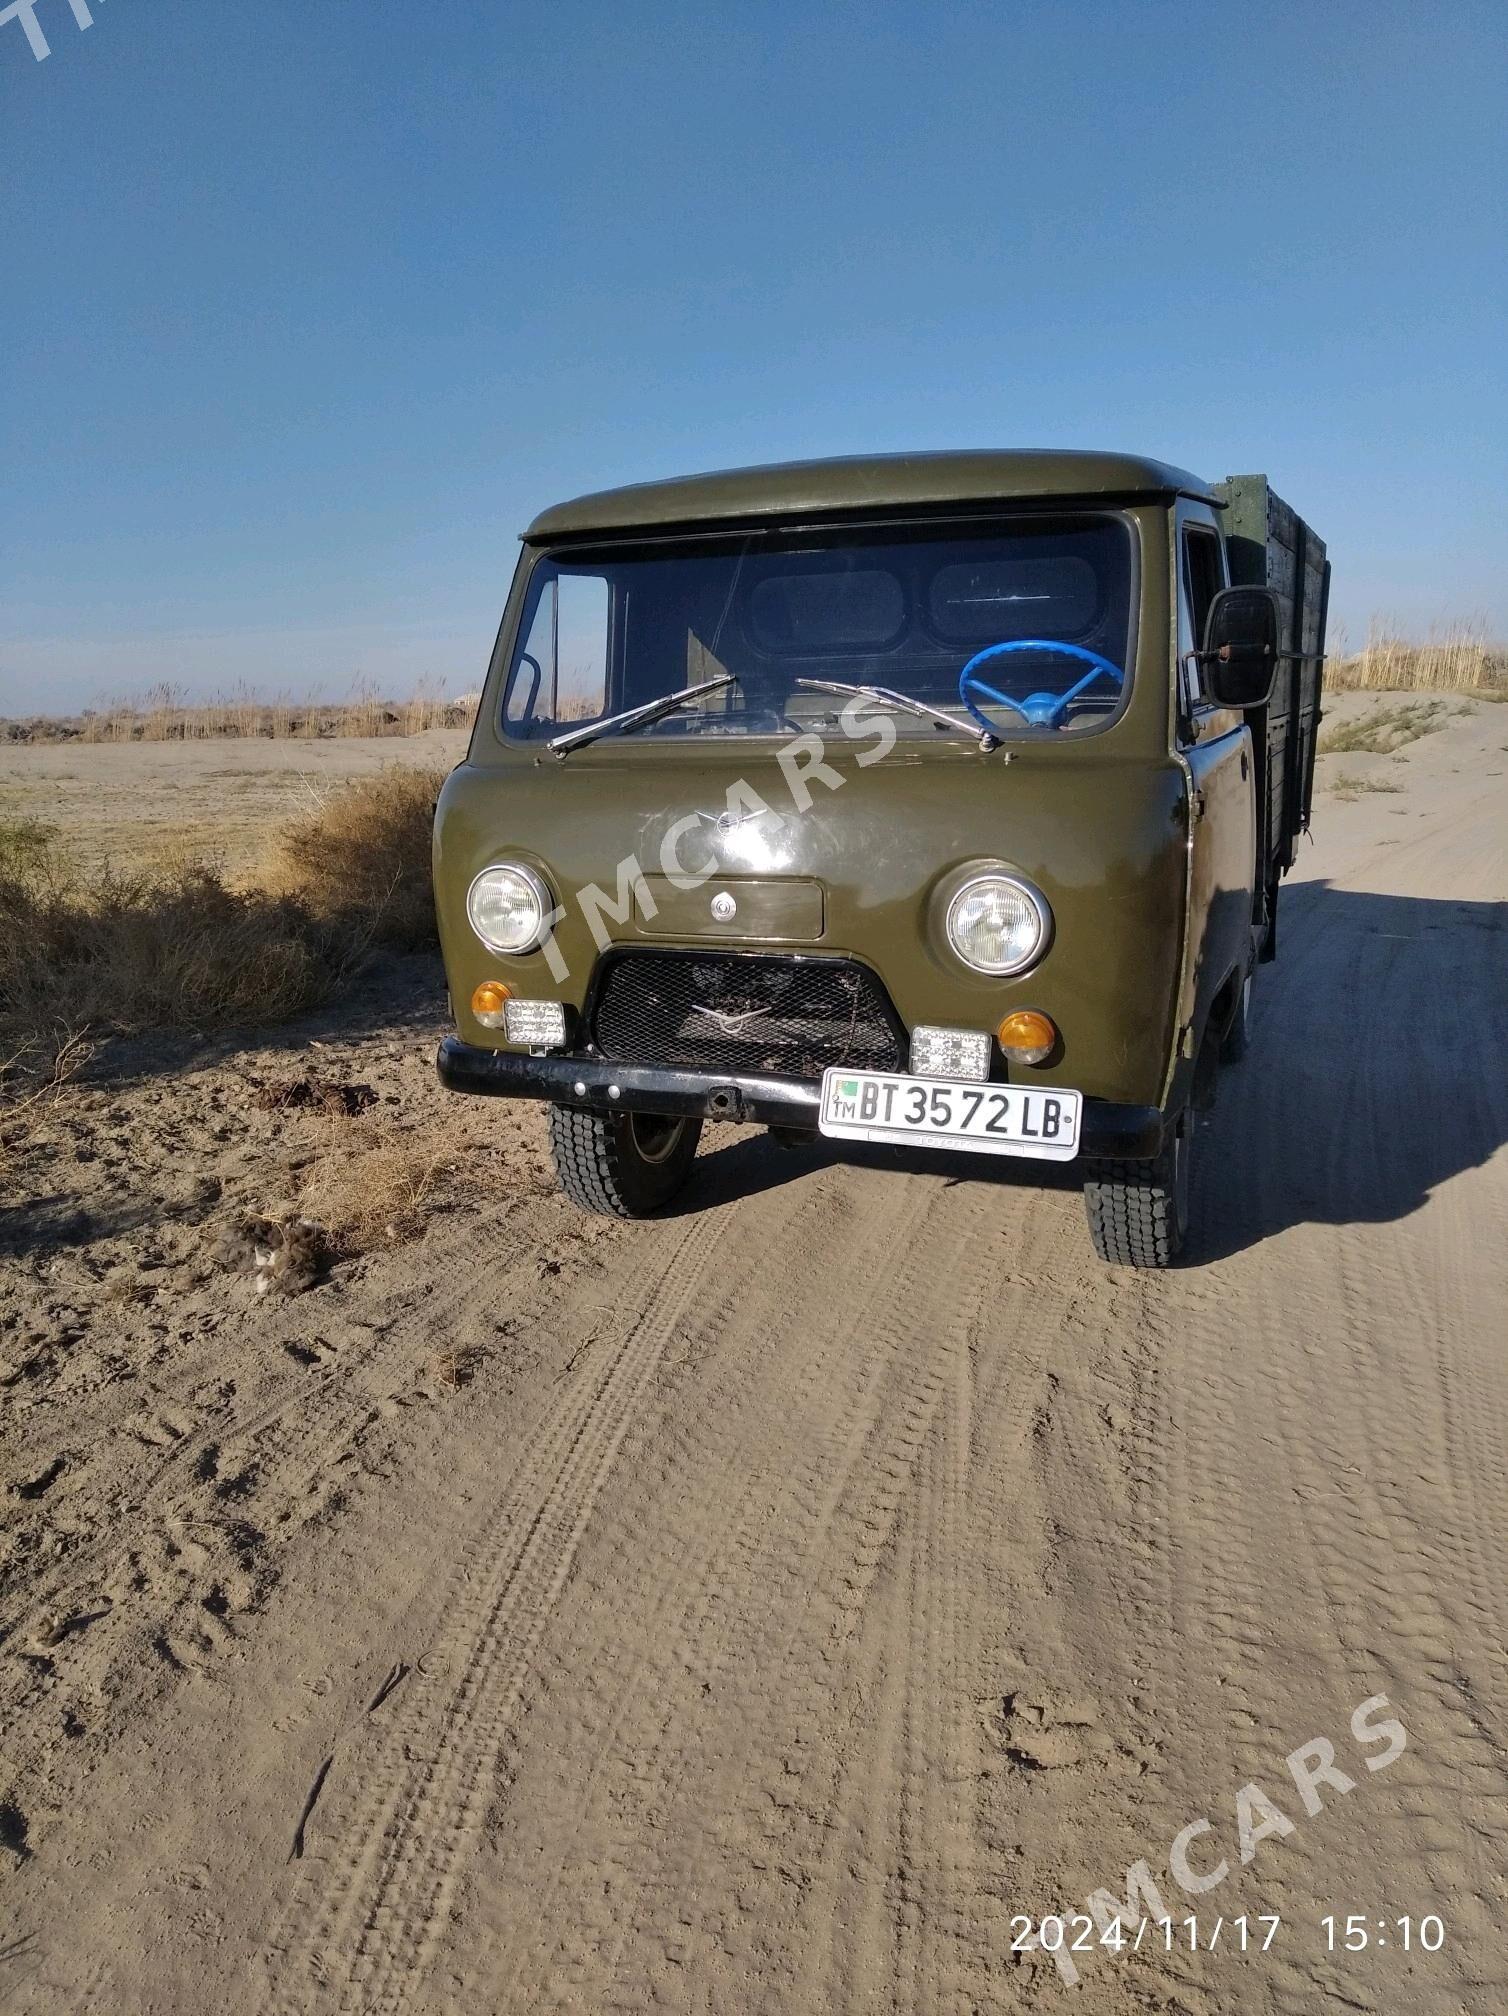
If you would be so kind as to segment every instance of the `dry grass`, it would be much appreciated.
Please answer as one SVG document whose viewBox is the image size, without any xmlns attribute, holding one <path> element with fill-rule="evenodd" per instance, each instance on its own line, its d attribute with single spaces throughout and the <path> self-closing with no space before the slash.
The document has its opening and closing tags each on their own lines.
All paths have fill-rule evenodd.
<svg viewBox="0 0 1508 2016">
<path fill-rule="evenodd" d="M 428 1370 L 437 1385 L 449 1392 L 455 1392 L 470 1384 L 480 1366 L 489 1355 L 483 1346 L 451 1346 L 439 1349 L 430 1360 Z"/>
<path fill-rule="evenodd" d="M 1336 796 L 1345 799 L 1353 799 L 1361 795 L 1374 794 L 1397 794 L 1402 786 L 1374 777 L 1364 777 L 1348 774 L 1337 775 L 1329 787 Z"/>
<path fill-rule="evenodd" d="M 1385 707 L 1352 720 L 1341 722 L 1323 730 L 1317 745 L 1318 755 L 1359 752 L 1381 754 L 1390 754 L 1412 741 L 1442 727 L 1450 715 L 1444 703 L 1432 701 L 1402 703 L 1393 707 Z"/>
<path fill-rule="evenodd" d="M 79 879 L 49 863 L 30 877 L 0 877 L 0 1041 L 35 1041 L 60 1024 L 129 1032 L 155 1028 L 190 1029 L 281 1021 L 324 1000 L 352 963 L 354 947 L 344 934 L 325 928 L 298 905 L 260 892 L 233 892 L 204 865 L 131 875 L 111 871 Z"/>
<path fill-rule="evenodd" d="M 327 922 L 358 927 L 370 941 L 402 949 L 413 949 L 436 942 L 430 852 L 434 804 L 446 773 L 443 768 L 394 767 L 377 775 L 337 786 L 315 803 L 309 813 L 287 825 L 274 842 L 258 880 L 272 892 L 295 899 Z"/>
<path fill-rule="evenodd" d="M 392 700 L 361 681 L 342 699 L 284 693 L 269 696 L 243 685 L 203 702 L 191 700 L 184 688 L 164 681 L 137 695 L 109 699 L 75 717 L 41 717 L 9 724 L 12 739 L 35 741 L 77 740 L 88 743 L 195 741 L 218 738 L 323 739 L 334 737 L 405 737 L 436 728 L 465 728 L 475 716 L 478 693 L 448 694 L 438 682 L 423 681 L 405 698 Z"/>
<path fill-rule="evenodd" d="M 1508 693 L 1508 648 L 1489 641 L 1485 623 L 1456 623 L 1437 626 L 1423 642 L 1411 640 L 1386 622 L 1373 622 L 1363 651 L 1348 655 L 1343 648 L 1334 649 L 1325 668 L 1325 681 L 1330 690 L 1425 690 L 1459 692 Z"/>
<path fill-rule="evenodd" d="M 45 1035 L 22 1037 L 0 1062 L 0 1119 L 10 1120 L 32 1109 L 54 1102 L 86 1066 L 96 1047 L 87 1030 L 59 1024 Z"/>
<path fill-rule="evenodd" d="M 32 820 L 0 823 L 0 1056 L 11 1055 L 13 1080 L 22 1081 L 56 1031 L 135 1032 L 151 1029 L 194 1030 L 276 1024 L 322 1003 L 358 969 L 373 943 L 408 948 L 434 942 L 429 826 L 441 772 L 396 769 L 339 789 L 285 831 L 263 880 L 249 888 L 230 888 L 213 866 L 191 859 L 127 873 L 113 868 L 86 874 L 64 860 L 55 830 Z"/>
<path fill-rule="evenodd" d="M 324 1228 L 336 1253 L 349 1257 L 416 1237 L 432 1212 L 455 1204 L 470 1208 L 508 1194 L 518 1187 L 499 1147 L 470 1139 L 449 1119 L 400 1132 L 389 1119 L 374 1115 L 339 1123 L 335 1143 L 302 1172 L 298 1201 L 300 1211 Z"/>
</svg>

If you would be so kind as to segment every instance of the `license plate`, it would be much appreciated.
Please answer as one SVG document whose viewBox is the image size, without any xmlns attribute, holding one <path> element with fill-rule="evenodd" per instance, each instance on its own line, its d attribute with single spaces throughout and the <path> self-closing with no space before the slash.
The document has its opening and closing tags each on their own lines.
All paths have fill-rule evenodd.
<svg viewBox="0 0 1508 2016">
<path fill-rule="evenodd" d="M 824 1073 L 818 1128 L 826 1136 L 880 1142 L 932 1143 L 949 1149 L 1051 1160 L 1070 1160 L 1077 1152 L 1083 1095 L 1074 1090 L 932 1079 L 832 1068 Z"/>
</svg>

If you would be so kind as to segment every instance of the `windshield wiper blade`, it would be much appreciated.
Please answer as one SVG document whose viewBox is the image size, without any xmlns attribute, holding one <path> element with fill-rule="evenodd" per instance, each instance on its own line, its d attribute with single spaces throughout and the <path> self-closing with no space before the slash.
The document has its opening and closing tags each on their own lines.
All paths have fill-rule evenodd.
<svg viewBox="0 0 1508 2016">
<path fill-rule="evenodd" d="M 727 674 L 674 692 L 634 708 L 550 739 L 545 746 L 560 759 L 572 750 L 616 729 L 628 731 L 656 720 L 701 695 L 725 688 L 736 683 L 735 675 Z"/>
<path fill-rule="evenodd" d="M 872 685 L 861 685 L 799 677 L 792 683 L 799 688 L 874 699 L 888 703 L 922 718 L 929 718 L 937 723 L 978 742 L 982 751 L 988 753 L 1000 747 L 1000 739 L 987 730 L 979 729 L 941 710 L 890 689 Z"/>
</svg>

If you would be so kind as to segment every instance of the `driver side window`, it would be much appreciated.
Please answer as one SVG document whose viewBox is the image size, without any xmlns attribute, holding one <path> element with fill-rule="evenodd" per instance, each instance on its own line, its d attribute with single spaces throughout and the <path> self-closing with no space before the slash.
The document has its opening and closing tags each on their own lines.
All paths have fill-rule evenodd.
<svg viewBox="0 0 1508 2016">
<path fill-rule="evenodd" d="M 1224 584 L 1220 543 L 1216 534 L 1207 528 L 1188 526 L 1183 531 L 1180 550 L 1179 635 L 1180 676 L 1188 714 L 1207 704 L 1202 676 L 1197 658 L 1190 655 L 1202 649 L 1208 611 L 1215 595 Z"/>
<path fill-rule="evenodd" d="M 543 577 L 528 629 L 505 697 L 504 718 L 507 727 L 526 734 L 530 728 L 595 719 L 606 710 L 611 592 L 609 582 L 599 573 L 553 571 Z"/>
</svg>

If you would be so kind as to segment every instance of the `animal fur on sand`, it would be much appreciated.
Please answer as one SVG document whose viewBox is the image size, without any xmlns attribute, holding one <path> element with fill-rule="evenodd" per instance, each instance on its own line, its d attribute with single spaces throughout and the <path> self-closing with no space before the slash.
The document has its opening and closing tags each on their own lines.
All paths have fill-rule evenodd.
<svg viewBox="0 0 1508 2016">
<path fill-rule="evenodd" d="M 275 1289 L 291 1295 L 312 1287 L 325 1251 L 324 1230 L 313 1221 L 299 1216 L 280 1218 L 244 1212 L 222 1229 L 214 1255 L 225 1268 L 250 1267 L 255 1274 L 258 1295 Z"/>
</svg>

